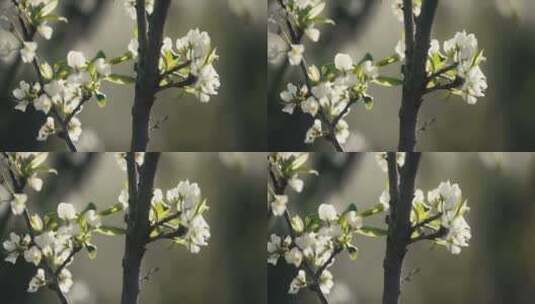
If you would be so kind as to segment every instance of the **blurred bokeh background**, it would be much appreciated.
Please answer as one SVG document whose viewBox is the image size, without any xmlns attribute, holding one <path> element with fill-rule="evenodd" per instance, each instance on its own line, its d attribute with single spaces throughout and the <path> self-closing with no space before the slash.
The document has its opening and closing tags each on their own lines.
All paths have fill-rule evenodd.
<svg viewBox="0 0 535 304">
<path fill-rule="evenodd" d="M 207 197 L 209 208 L 206 218 L 211 228 L 212 235 L 208 247 L 204 247 L 198 255 L 193 255 L 184 247 L 171 246 L 169 241 L 156 242 L 149 246 L 143 262 L 142 274 L 149 274 L 142 287 L 140 303 L 186 303 L 190 304 L 221 303 L 235 304 L 266 303 L 265 245 L 266 221 L 265 203 L 266 195 L 266 154 L 260 153 L 164 153 L 160 161 L 155 186 L 164 189 L 175 187 L 178 182 L 186 179 L 199 183 L 203 197 Z M 29 199 L 29 210 L 42 214 L 55 208 L 60 201 L 73 203 L 80 210 L 90 201 L 103 208 L 117 202 L 117 197 L 126 182 L 125 172 L 120 170 L 112 153 L 100 154 L 79 153 L 75 154 L 54 153 L 49 156 L 49 164 L 60 172 L 57 176 L 52 175 L 46 178 L 42 192 L 32 194 Z M 69 295 L 73 304 L 119 303 L 122 283 L 122 269 L 121 262 L 124 251 L 124 238 L 96 236 L 94 243 L 99 247 L 96 259 L 91 261 L 85 253 L 81 253 L 70 267 L 75 284 Z M 36 269 L 21 258 L 16 265 L 4 262 L 2 257 L 0 264 L 0 302 L 4 304 L 57 303 L 54 293 L 44 289 L 35 294 L 28 294 L 25 290 Z M 5 239 L 9 231 L 23 228 L 20 218 L 10 218 L 5 215 L 10 214 L 8 204 L 3 204 L 0 208 L 0 239 Z M 105 224 L 123 226 L 122 215 L 118 214 L 109 219 L 103 220 Z"/>
<path fill-rule="evenodd" d="M 159 122 L 159 129 L 153 130 L 150 149 L 156 151 L 266 151 L 266 110 L 265 99 L 266 67 L 264 59 L 266 55 L 265 27 L 266 23 L 266 4 L 255 0 L 197 0 L 193 1 L 172 1 L 164 34 L 175 39 L 186 34 L 189 29 L 198 28 L 208 32 L 212 39 L 212 44 L 217 47 L 220 59 L 215 66 L 220 75 L 222 84 L 218 96 L 213 97 L 209 104 L 202 104 L 191 96 L 179 96 L 178 90 L 167 91 L 159 94 L 153 112 L 153 126 Z M 50 61 L 64 59 L 69 50 L 83 51 L 88 57 L 103 49 L 109 57 L 123 54 L 134 32 L 134 23 L 123 10 L 123 0 L 78 0 L 74 1 L 60 1 L 61 7 L 57 12 L 70 20 L 68 24 L 54 24 L 55 34 L 51 41 L 38 40 L 40 55 Z M 81 151 L 125 151 L 129 146 L 131 127 L 131 107 L 133 103 L 133 86 L 122 86 L 106 83 L 104 90 L 110 101 L 106 108 L 101 109 L 93 102 L 86 106 L 81 116 L 85 136 L 79 145 Z M 21 79 L 31 80 L 36 77 L 28 64 L 17 70 L 12 68 L 12 60 L 0 62 L 0 146 L 4 150 L 65 150 L 64 144 L 56 138 L 42 146 L 35 139 L 40 126 L 44 120 L 42 113 L 22 113 L 14 111 L 10 93 Z M 113 69 L 117 73 L 133 75 L 133 64 L 124 64 Z M 0 0 L 0 11 L 12 1 Z M 5 33 L 0 33 L 0 39 L 5 39 Z"/>
<path fill-rule="evenodd" d="M 425 131 L 419 132 L 417 150 L 425 151 L 529 151 L 535 148 L 535 120 L 532 115 L 535 111 L 535 59 L 535 17 L 531 14 L 535 9 L 535 2 L 531 0 L 449 0 L 440 2 L 434 27 L 433 36 L 441 41 L 451 38 L 455 33 L 464 29 L 475 35 L 489 60 L 481 66 L 488 79 L 489 88 L 486 97 L 480 99 L 476 105 L 468 105 L 460 98 L 437 94 L 427 97 L 419 116 L 419 127 L 426 126 Z M 340 0 L 327 2 L 328 6 L 324 15 L 335 20 L 337 26 L 322 26 L 319 44 L 306 42 L 308 63 L 322 64 L 332 62 L 336 52 L 346 52 L 359 59 L 369 51 L 377 60 L 393 54 L 395 45 L 401 38 L 401 25 L 392 13 L 391 6 L 394 0 Z M 361 107 L 356 107 L 347 118 L 353 134 L 347 145 L 348 151 L 372 151 L 396 149 L 399 129 L 398 113 L 400 105 L 401 89 L 372 86 L 370 93 L 375 97 L 375 106 L 370 112 Z M 282 112 L 278 96 L 283 83 L 300 78 L 298 69 L 287 70 L 281 81 L 277 81 L 281 72 L 281 64 L 268 64 L 268 111 L 269 145 L 272 150 L 286 151 L 319 150 L 333 150 L 324 142 L 320 141 L 314 146 L 305 146 L 303 142 L 306 130 L 313 123 L 308 115 L 298 114 L 290 116 Z M 386 75 L 400 75 L 400 64 L 395 64 L 383 70 Z M 274 9 L 276 0 L 269 0 L 270 7 Z M 275 27 L 271 21 L 270 26 L 272 32 Z M 275 10 L 269 10 L 272 17 Z"/>
<path fill-rule="evenodd" d="M 434 246 L 429 242 L 420 242 L 410 247 L 404 265 L 401 302 L 413 304 L 479 303 L 498 304 L 506 303 L 525 304 L 533 303 L 535 280 L 535 238 L 533 233 L 535 226 L 535 153 L 424 153 L 415 186 L 426 192 L 435 188 L 440 182 L 449 180 L 459 184 L 471 210 L 466 217 L 472 231 L 471 245 L 456 256 L 449 253 L 444 247 Z M 320 203 L 332 203 L 341 211 L 353 202 L 364 209 L 376 204 L 379 196 L 385 188 L 386 175 L 376 164 L 374 153 L 359 153 L 349 154 L 317 152 L 312 154 L 310 167 L 319 170 L 319 177 L 310 176 L 305 179 L 305 186 L 302 194 L 290 193 L 289 207 L 291 212 L 303 215 L 316 212 Z M 356 243 L 360 250 L 358 261 L 351 261 L 347 254 L 340 255 L 332 268 L 335 286 L 329 297 L 329 304 L 364 304 L 381 302 L 383 279 L 383 262 L 387 240 L 357 237 Z M 320 303 L 313 293 L 303 289 L 297 296 L 288 296 L 287 289 L 296 269 L 280 261 L 277 267 L 268 266 L 268 304 L 309 304 Z M 271 219 L 267 233 L 284 233 L 286 227 L 278 219 Z M 383 215 L 365 219 L 365 224 L 385 227 Z"/>
</svg>

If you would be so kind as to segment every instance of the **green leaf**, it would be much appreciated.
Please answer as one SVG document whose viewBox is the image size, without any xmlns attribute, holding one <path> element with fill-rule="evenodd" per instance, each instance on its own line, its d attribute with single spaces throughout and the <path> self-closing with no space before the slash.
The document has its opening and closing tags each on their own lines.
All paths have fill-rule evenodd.
<svg viewBox="0 0 535 304">
<path fill-rule="evenodd" d="M 384 206 L 381 204 L 379 204 L 371 208 L 365 210 L 359 213 L 360 216 L 363 217 L 368 217 L 378 213 L 380 213 L 384 211 Z"/>
<path fill-rule="evenodd" d="M 384 229 L 376 227 L 368 226 L 363 226 L 362 228 L 357 231 L 357 233 L 370 237 L 377 237 L 386 236 L 388 233 L 388 231 Z"/>
<path fill-rule="evenodd" d="M 386 87 L 399 86 L 403 84 L 403 80 L 402 80 L 398 78 L 384 76 L 380 76 L 373 80 L 374 84 L 375 83 Z"/>
<path fill-rule="evenodd" d="M 292 167 L 290 168 L 292 171 L 296 170 L 304 164 L 308 159 L 308 153 L 304 153 L 295 158 L 295 159 L 292 163 Z"/>
<path fill-rule="evenodd" d="M 95 59 L 95 60 L 100 58 L 105 59 L 106 57 L 105 53 L 101 50 L 99 50 L 96 55 L 94 59 Z"/>
<path fill-rule="evenodd" d="M 57 22 L 63 22 L 67 23 L 69 21 L 64 17 L 53 14 L 49 14 L 51 15 L 47 15 L 41 18 L 44 19 L 42 20 Z"/>
<path fill-rule="evenodd" d="M 107 101 L 107 96 L 103 93 L 99 91 L 98 91 L 95 93 L 97 104 L 100 108 L 104 108 L 107 104 L 108 100 Z"/>
<path fill-rule="evenodd" d="M 383 67 L 399 61 L 400 59 L 398 55 L 396 55 L 398 54 L 387 57 L 376 63 L 376 66 L 381 67 Z"/>
<path fill-rule="evenodd" d="M 100 226 L 99 228 L 95 230 L 98 233 L 108 236 L 113 236 L 126 234 L 126 230 L 122 228 L 111 226 Z"/>
<path fill-rule="evenodd" d="M 31 160 L 30 167 L 32 169 L 36 169 L 45 162 L 48 156 L 48 154 L 46 153 L 39 153 Z"/>
<path fill-rule="evenodd" d="M 127 52 L 122 55 L 111 59 L 109 62 L 112 65 L 116 65 L 126 61 L 132 59 L 132 54 L 129 52 Z"/>
<path fill-rule="evenodd" d="M 99 211 L 99 215 L 104 216 L 111 215 L 119 212 L 123 210 L 123 206 L 121 203 L 117 203 L 111 207 L 100 212 Z"/>
<path fill-rule="evenodd" d="M 53 0 L 51 1 L 50 1 L 42 8 L 40 13 L 41 13 L 42 16 L 46 16 L 49 14 L 56 8 L 58 4 L 58 0 Z"/>
<path fill-rule="evenodd" d="M 132 77 L 126 75 L 112 74 L 105 78 L 105 80 L 106 80 L 113 83 L 126 85 L 124 84 L 130 84 L 135 83 L 136 79 Z"/>
</svg>

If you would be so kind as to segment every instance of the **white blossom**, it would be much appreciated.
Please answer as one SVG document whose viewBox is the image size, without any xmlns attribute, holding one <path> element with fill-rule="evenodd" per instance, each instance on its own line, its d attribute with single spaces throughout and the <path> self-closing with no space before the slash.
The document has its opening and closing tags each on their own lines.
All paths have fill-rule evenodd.
<svg viewBox="0 0 535 304">
<path fill-rule="evenodd" d="M 72 275 L 70 271 L 68 269 L 64 268 L 63 268 L 59 274 L 58 277 L 58 284 L 60 289 L 64 294 L 69 292 L 69 291 L 73 285 Z"/>
<path fill-rule="evenodd" d="M 387 152 L 378 152 L 380 153 L 376 153 L 376 161 L 379 166 L 383 172 L 387 172 L 388 170 L 387 156 Z M 399 167 L 403 167 L 405 163 L 405 152 L 397 152 L 396 155 L 396 162 Z"/>
<path fill-rule="evenodd" d="M 347 222 L 351 227 L 352 228 L 357 230 L 358 229 L 362 228 L 363 224 L 363 219 L 361 216 L 357 215 L 357 212 L 355 211 L 349 211 L 345 216 Z"/>
<path fill-rule="evenodd" d="M 31 280 L 27 291 L 31 293 L 37 292 L 36 291 L 40 288 L 46 286 L 46 282 L 45 273 L 44 269 L 40 268 L 39 268 L 36 273 L 34 277 Z"/>
<path fill-rule="evenodd" d="M 36 266 L 38 266 L 40 263 L 42 258 L 42 254 L 40 249 L 35 246 L 32 246 L 32 247 L 25 251 L 24 253 L 24 257 L 26 261 L 26 262 L 34 264 Z"/>
<path fill-rule="evenodd" d="M 305 143 L 310 144 L 311 144 L 319 137 L 323 136 L 321 120 L 317 119 L 314 122 L 313 126 L 308 130 L 306 134 Z"/>
<path fill-rule="evenodd" d="M 362 63 L 362 68 L 365 75 L 370 79 L 375 79 L 378 77 L 379 73 L 378 72 L 378 68 L 369 60 L 367 60 Z"/>
<path fill-rule="evenodd" d="M 58 205 L 57 209 L 57 213 L 59 218 L 66 221 L 70 221 L 76 219 L 77 216 L 75 207 L 71 204 L 62 202 Z"/>
<path fill-rule="evenodd" d="M 392 9 L 394 14 L 399 21 L 402 22 L 404 21 L 403 2 L 403 0 L 394 0 L 394 2 L 392 5 Z M 414 16 L 418 17 L 421 13 L 421 9 L 422 1 L 420 0 L 414 0 L 416 1 L 412 1 L 413 8 L 413 12 Z"/>
<path fill-rule="evenodd" d="M 305 51 L 304 45 L 300 44 L 292 44 L 290 50 L 287 55 L 288 55 L 289 64 L 295 66 L 301 64 L 303 57 L 304 49 Z"/>
<path fill-rule="evenodd" d="M 68 66 L 76 70 L 80 70 L 86 63 L 86 59 L 85 55 L 81 52 L 75 51 L 70 51 L 67 56 L 67 60 Z"/>
<path fill-rule="evenodd" d="M 344 121 L 346 120 L 340 119 L 335 127 L 335 136 L 337 140 L 340 144 L 345 144 L 350 135 L 348 122 Z"/>
<path fill-rule="evenodd" d="M 285 253 L 285 259 L 288 264 L 292 264 L 296 267 L 300 267 L 301 264 L 303 260 L 303 255 L 301 251 L 296 247 L 293 248 Z"/>
<path fill-rule="evenodd" d="M 111 73 L 111 66 L 110 64 L 106 62 L 106 60 L 102 58 L 97 58 L 94 63 L 96 71 L 99 75 L 106 77 L 110 75 Z"/>
<path fill-rule="evenodd" d="M 137 38 L 132 38 L 134 39 L 131 39 L 128 45 L 128 50 L 131 54 L 134 59 L 138 57 L 139 42 Z"/>
<path fill-rule="evenodd" d="M 329 204 L 321 204 L 318 209 L 318 213 L 319 217 L 322 221 L 333 222 L 331 221 L 336 221 L 338 217 L 337 212 L 334 206 Z"/>
<path fill-rule="evenodd" d="M 294 174 L 288 181 L 288 185 L 297 192 L 299 193 L 302 192 L 304 185 L 304 184 L 303 180 L 299 178 L 297 174 Z"/>
<path fill-rule="evenodd" d="M 384 190 L 381 194 L 379 198 L 379 202 L 383 207 L 384 210 L 389 210 L 390 206 L 390 194 L 388 190 Z"/>
<path fill-rule="evenodd" d="M 335 63 L 335 67 L 339 70 L 345 72 L 349 71 L 353 69 L 353 59 L 349 55 L 341 53 L 338 53 L 335 57 L 334 61 Z"/>
<path fill-rule="evenodd" d="M 271 208 L 273 215 L 278 216 L 282 216 L 286 211 L 287 207 L 288 197 L 285 195 L 273 195 L 273 199 L 271 203 Z"/>
<path fill-rule="evenodd" d="M 12 199 L 10 203 L 11 207 L 11 210 L 14 215 L 21 215 L 26 209 L 27 195 L 23 193 L 14 193 Z"/>
<path fill-rule="evenodd" d="M 307 286 L 305 270 L 300 270 L 299 269 L 298 274 L 292 281 L 288 292 L 291 294 L 297 294 L 301 288 L 303 288 Z"/>
<path fill-rule="evenodd" d="M 33 42 L 23 42 L 23 47 L 20 51 L 21 57 L 23 62 L 28 63 L 33 62 L 34 59 L 36 55 L 37 45 L 37 43 Z"/>
<path fill-rule="evenodd" d="M 97 228 L 101 226 L 101 218 L 95 210 L 88 210 L 85 214 L 84 216 L 87 223 L 92 227 L 93 227 Z"/>
<path fill-rule="evenodd" d="M 37 28 L 38 33 L 44 38 L 48 40 L 50 40 L 52 36 L 53 32 L 53 28 L 48 25 L 47 24 L 46 22 L 42 22 Z"/>
<path fill-rule="evenodd" d="M 208 223 L 205 220 L 201 215 L 196 215 L 193 219 L 189 224 L 187 234 L 185 238 L 187 242 L 190 252 L 195 254 L 200 252 L 200 246 L 207 246 L 208 244 L 207 242 L 210 237 L 210 232 Z"/>
<path fill-rule="evenodd" d="M 72 118 L 69 123 L 68 128 L 68 133 L 71 140 L 75 142 L 79 141 L 82 131 L 81 125 L 81 121 L 76 117 L 72 117 Z"/>
<path fill-rule="evenodd" d="M 326 295 L 330 293 L 331 290 L 334 285 L 333 280 L 333 276 L 331 272 L 327 270 L 324 270 L 321 275 L 319 281 L 319 286 L 322 293 Z"/>
</svg>

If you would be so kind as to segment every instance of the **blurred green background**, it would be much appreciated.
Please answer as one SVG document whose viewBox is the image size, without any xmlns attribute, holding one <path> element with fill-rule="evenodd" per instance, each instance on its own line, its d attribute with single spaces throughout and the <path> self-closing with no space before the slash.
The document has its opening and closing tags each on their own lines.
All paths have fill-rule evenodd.
<svg viewBox="0 0 535 304">
<path fill-rule="evenodd" d="M 151 274 L 143 284 L 139 303 L 186 303 L 191 304 L 212 303 L 245 304 L 266 302 L 265 247 L 266 221 L 265 203 L 266 193 L 265 153 L 164 153 L 160 161 L 155 186 L 164 189 L 175 187 L 181 179 L 199 183 L 203 197 L 207 198 L 210 209 L 206 215 L 212 234 L 208 247 L 203 247 L 199 255 L 192 255 L 185 247 L 174 247 L 165 241 L 153 243 L 149 246 L 143 262 L 142 274 Z M 49 156 L 49 164 L 59 171 L 59 175 L 46 178 L 42 192 L 31 195 L 28 202 L 30 211 L 42 213 L 55 209 L 58 203 L 63 201 L 73 203 L 79 210 L 89 202 L 95 202 L 100 209 L 115 203 L 118 195 L 126 182 L 126 173 L 120 170 L 112 153 L 100 154 L 81 153 L 73 154 L 54 153 Z M 122 283 L 122 258 L 124 251 L 124 238 L 96 236 L 94 243 L 99 247 L 97 258 L 91 262 L 85 253 L 80 253 L 70 268 L 75 284 L 69 295 L 73 304 L 119 303 Z M 4 262 L 2 257 L 0 264 L 0 304 L 58 303 L 53 293 L 43 288 L 36 294 L 25 293 L 27 285 L 36 268 L 20 259 L 16 265 Z M 20 218 L 5 218 L 10 213 L 8 203 L 0 206 L 0 229 L 2 242 L 9 232 L 23 227 Z M 102 221 L 106 224 L 124 225 L 120 213 Z"/>
<path fill-rule="evenodd" d="M 198 28 L 208 32 L 212 39 L 212 45 L 217 47 L 220 59 L 215 66 L 220 75 L 222 84 L 218 96 L 214 96 L 208 104 L 202 104 L 191 96 L 180 97 L 178 89 L 159 93 L 153 112 L 151 126 L 161 122 L 159 128 L 152 132 L 150 149 L 154 151 L 265 151 L 267 143 L 265 136 L 267 127 L 265 99 L 266 67 L 266 41 L 265 37 L 266 5 L 257 0 L 197 0 L 193 1 L 172 1 L 164 34 L 175 39 L 186 34 L 189 29 Z M 130 40 L 133 36 L 134 25 L 123 9 L 123 1 L 101 0 L 78 0 L 74 1 L 61 1 L 60 13 L 69 18 L 70 23 L 53 25 L 56 31 L 52 41 L 39 40 L 40 55 L 50 61 L 64 59 L 69 50 L 83 51 L 88 57 L 103 49 L 110 58 L 124 53 Z M 110 101 L 107 107 L 101 110 L 94 101 L 87 105 L 80 116 L 86 136 L 79 143 L 80 151 L 123 151 L 128 149 L 131 133 L 131 107 L 133 103 L 133 86 L 122 86 L 106 83 L 104 89 Z M 42 113 L 22 113 L 14 111 L 10 92 L 21 79 L 31 80 L 36 78 L 29 65 L 24 65 L 16 75 L 11 68 L 11 61 L 5 62 L 0 61 L 0 147 L 4 150 L 65 150 L 64 143 L 55 138 L 43 145 L 35 141 L 40 126 L 44 120 Z M 124 64 L 114 68 L 114 72 L 133 75 L 133 64 Z M 0 0 L 0 10 L 12 1 Z"/>
<path fill-rule="evenodd" d="M 471 210 L 466 217 L 472 231 L 471 245 L 456 256 L 449 253 L 444 247 L 434 246 L 429 242 L 421 242 L 409 247 L 404 264 L 401 303 L 420 304 L 478 303 L 495 304 L 511 303 L 520 304 L 531 304 L 535 295 L 535 238 L 533 232 L 535 228 L 535 153 L 424 153 L 415 186 L 426 192 L 435 188 L 440 182 L 449 180 L 459 184 Z M 310 176 L 305 179 L 305 186 L 302 194 L 290 193 L 289 207 L 292 214 L 304 215 L 316 212 L 320 203 L 332 203 L 341 211 L 351 203 L 356 203 L 362 209 L 377 204 L 380 193 L 385 189 L 386 175 L 376 164 L 374 153 L 317 153 L 312 154 L 310 167 L 319 170 L 319 177 Z M 347 254 L 341 254 L 332 268 L 335 286 L 329 296 L 329 304 L 364 304 L 381 302 L 383 282 L 383 262 L 386 244 L 386 238 L 373 239 L 360 236 L 354 242 L 360 250 L 358 261 L 351 261 Z M 287 289 L 296 269 L 280 260 L 278 266 L 268 265 L 268 304 L 309 304 L 320 303 L 313 293 L 303 289 L 297 296 L 288 296 Z M 271 218 L 268 233 L 288 233 L 283 221 Z M 365 219 L 365 224 L 386 227 L 384 215 Z"/>
<path fill-rule="evenodd" d="M 425 151 L 532 151 L 535 147 L 535 120 L 532 115 L 535 111 L 535 17 L 529 13 L 535 11 L 535 0 L 449 0 L 439 2 L 433 36 L 442 42 L 452 37 L 456 32 L 464 30 L 475 35 L 489 60 L 481 66 L 488 79 L 489 88 L 486 97 L 480 99 L 476 105 L 468 105 L 462 99 L 438 94 L 426 97 L 419 118 L 419 127 L 428 125 L 425 131 L 419 132 L 417 150 Z M 324 15 L 334 19 L 337 26 L 321 26 L 321 37 L 318 44 L 306 42 L 308 64 L 320 64 L 331 62 L 337 52 L 349 53 L 354 58 L 361 58 L 369 51 L 377 60 L 393 54 L 395 45 L 401 38 L 401 25 L 392 13 L 391 6 L 394 0 L 339 0 L 329 2 Z M 399 129 L 398 113 L 400 105 L 401 89 L 372 86 L 370 92 L 376 100 L 373 110 L 367 111 L 361 106 L 356 106 L 347 119 L 353 134 L 346 146 L 348 151 L 379 151 L 396 149 Z M 301 114 L 290 116 L 282 112 L 278 95 L 281 90 L 281 82 L 274 81 L 280 71 L 280 65 L 270 64 L 268 70 L 268 122 L 270 150 L 284 151 L 321 150 L 333 150 L 324 141 L 320 141 L 314 146 L 305 146 L 303 142 L 306 130 L 312 123 L 310 116 Z M 287 71 L 282 83 L 302 78 L 297 68 Z M 400 63 L 383 70 L 386 75 L 400 75 Z M 269 14 L 273 17 L 276 10 L 271 9 Z M 276 26 L 270 23 L 271 32 Z M 270 5 L 277 1 L 269 0 Z"/>
</svg>

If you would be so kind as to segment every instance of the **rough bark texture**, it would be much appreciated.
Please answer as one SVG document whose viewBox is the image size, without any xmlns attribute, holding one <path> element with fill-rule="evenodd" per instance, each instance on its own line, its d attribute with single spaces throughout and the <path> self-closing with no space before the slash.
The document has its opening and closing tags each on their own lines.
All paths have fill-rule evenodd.
<svg viewBox="0 0 535 304">
<path fill-rule="evenodd" d="M 406 53 L 406 62 L 403 68 L 405 81 L 403 87 L 401 107 L 399 113 L 400 122 L 399 135 L 399 143 L 398 150 L 406 152 L 414 151 L 416 144 L 416 130 L 418 113 L 422 103 L 426 88 L 427 79 L 426 74 L 426 66 L 427 56 L 430 45 L 432 26 L 438 4 L 438 0 L 424 0 L 422 6 L 421 15 L 414 20 L 412 12 L 412 0 L 403 0 Z"/>
<path fill-rule="evenodd" d="M 145 247 L 149 239 L 149 232 L 150 228 L 149 217 L 150 204 L 153 191 L 154 181 L 155 176 L 160 155 L 159 153 L 147 153 L 142 167 L 137 166 L 134 160 L 134 153 L 129 153 L 127 157 L 129 192 L 129 205 L 127 221 L 127 229 L 125 243 L 125 251 L 123 259 L 123 286 L 121 304 L 134 304 L 138 302 L 141 264 L 146 249 Z"/>
<path fill-rule="evenodd" d="M 383 304 L 399 304 L 401 275 L 404 257 L 407 251 L 407 247 L 410 242 L 411 226 L 410 219 L 410 215 L 415 185 L 415 180 L 420 158 L 420 153 L 407 153 L 405 165 L 399 170 L 396 161 L 396 153 L 389 152 L 387 158 L 388 164 L 389 186 L 391 199 L 390 204 L 389 228 L 388 232 L 386 253 L 384 261 L 384 281 Z"/>
<path fill-rule="evenodd" d="M 148 23 L 147 25 L 144 2 L 138 0 L 136 6 L 138 25 L 139 58 L 136 66 L 137 72 L 137 77 L 135 91 L 135 98 L 132 113 L 133 118 L 132 123 L 132 130 L 131 151 L 146 151 L 149 140 L 149 127 L 151 110 L 155 100 L 155 96 L 159 89 L 159 71 L 158 66 L 160 55 L 160 50 L 162 45 L 163 31 L 167 17 L 167 13 L 172 0 L 160 0 L 155 2 L 154 12 L 148 18 Z"/>
</svg>

